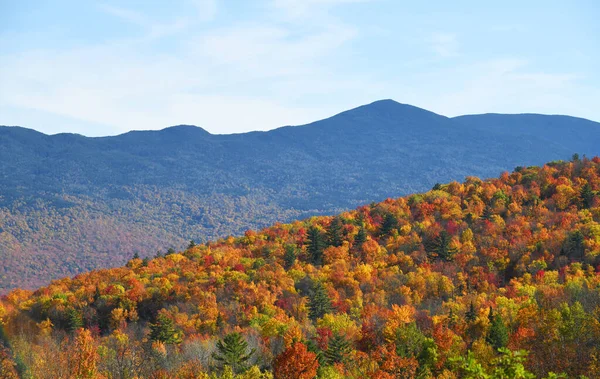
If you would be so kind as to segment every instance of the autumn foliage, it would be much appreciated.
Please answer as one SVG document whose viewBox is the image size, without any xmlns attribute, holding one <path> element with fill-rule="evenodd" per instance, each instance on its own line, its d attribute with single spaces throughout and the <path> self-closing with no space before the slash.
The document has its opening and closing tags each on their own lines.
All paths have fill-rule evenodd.
<svg viewBox="0 0 600 379">
<path fill-rule="evenodd" d="M 199 245 L 150 260 L 131 259 L 125 267 L 102 270 L 59 280 L 35 291 L 15 290 L 1 299 L 0 318 L 3 327 L 0 363 L 10 378 L 13 372 L 31 377 L 126 378 L 206 378 L 212 377 L 259 378 L 480 378 L 521 377 L 600 377 L 600 158 L 583 159 L 522 168 L 486 181 L 471 176 L 462 183 L 439 185 L 429 192 L 369 205 L 332 217 L 316 217 Z"/>
</svg>

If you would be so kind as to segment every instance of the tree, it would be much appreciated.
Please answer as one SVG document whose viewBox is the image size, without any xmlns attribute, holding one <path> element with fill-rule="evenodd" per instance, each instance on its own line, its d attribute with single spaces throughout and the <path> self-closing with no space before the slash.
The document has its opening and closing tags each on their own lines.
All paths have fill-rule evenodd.
<svg viewBox="0 0 600 379">
<path fill-rule="evenodd" d="M 474 304 L 475 303 L 471 302 L 469 308 L 469 309 L 465 314 L 465 319 L 470 323 L 474 322 L 476 319 L 477 314 L 475 308 Z"/>
<path fill-rule="evenodd" d="M 508 343 L 509 336 L 509 332 L 500 314 L 494 314 L 492 308 L 490 308 L 489 316 L 488 317 L 490 321 L 490 327 L 486 339 L 487 342 L 496 349 L 504 348 Z"/>
<path fill-rule="evenodd" d="M 66 329 L 71 332 L 74 332 L 80 328 L 82 328 L 84 324 L 82 316 L 80 312 L 73 308 L 69 308 L 67 312 L 67 325 Z"/>
<path fill-rule="evenodd" d="M 286 270 L 288 270 L 295 264 L 297 256 L 296 251 L 296 246 L 291 244 L 290 244 L 286 246 L 286 247 L 283 259 L 284 261 L 284 266 Z"/>
<path fill-rule="evenodd" d="M 329 341 L 328 347 L 324 354 L 326 361 L 331 365 L 338 363 L 343 363 L 352 350 L 350 343 L 340 334 L 336 333 Z"/>
<path fill-rule="evenodd" d="M 76 331 L 74 342 L 74 346 L 72 358 L 72 368 L 73 378 L 83 379 L 86 378 L 97 378 L 97 363 L 99 358 L 95 342 L 89 330 L 81 328 Z"/>
<path fill-rule="evenodd" d="M 366 242 L 368 234 L 364 226 L 361 226 L 358 232 L 355 237 L 354 241 L 354 245 L 355 247 L 359 247 L 365 242 Z"/>
<path fill-rule="evenodd" d="M 337 247 L 341 246 L 343 242 L 343 225 L 342 221 L 340 217 L 334 217 L 329 226 L 327 234 L 327 241 L 329 245 Z"/>
<path fill-rule="evenodd" d="M 309 318 L 314 321 L 321 318 L 332 310 L 331 303 L 329 297 L 325 288 L 321 282 L 316 282 L 314 286 L 313 291 L 309 299 Z"/>
<path fill-rule="evenodd" d="M 390 234 L 392 230 L 396 229 L 398 226 L 398 219 L 391 213 L 386 213 L 382 224 L 380 232 L 381 232 L 381 235 L 386 235 Z"/>
<path fill-rule="evenodd" d="M 306 345 L 300 342 L 296 342 L 292 346 L 288 348 L 275 359 L 274 366 L 274 375 L 276 379 L 312 379 L 316 376 L 319 365 L 316 354 L 308 350 Z"/>
<path fill-rule="evenodd" d="M 255 352 L 255 349 L 248 351 L 248 344 L 240 333 L 235 332 L 226 335 L 223 339 L 217 342 L 216 346 L 218 351 L 213 353 L 211 356 L 223 366 L 228 366 L 237 374 L 246 371 L 248 368 L 248 362 Z"/>
<path fill-rule="evenodd" d="M 588 209 L 592 207 L 593 203 L 594 195 L 594 191 L 593 193 L 592 188 L 589 183 L 586 183 L 586 184 L 582 186 L 580 193 L 581 200 L 581 204 L 583 208 Z"/>
<path fill-rule="evenodd" d="M 150 335 L 150 339 L 153 341 L 157 341 L 162 342 L 166 344 L 178 344 L 182 342 L 182 333 L 175 328 L 173 320 L 165 314 L 159 314 L 157 318 L 156 323 L 150 325 L 151 332 Z"/>
<path fill-rule="evenodd" d="M 577 231 L 570 232 L 564 243 L 563 250 L 567 256 L 572 258 L 583 259 L 585 252 L 585 247 L 584 243 L 585 239 L 583 233 L 579 230 L 575 230 Z"/>
<path fill-rule="evenodd" d="M 444 230 L 439 233 L 439 235 L 427 243 L 427 248 L 429 251 L 429 256 L 435 259 L 440 259 L 444 261 L 452 261 L 454 256 L 457 252 L 456 248 L 450 246 L 451 236 Z"/>
<path fill-rule="evenodd" d="M 308 230 L 307 236 L 308 242 L 307 250 L 309 255 L 310 260 L 313 264 L 318 265 L 322 264 L 322 259 L 323 251 L 325 247 L 324 239 L 319 229 L 315 226 L 311 226 Z"/>
<path fill-rule="evenodd" d="M 195 247 L 196 246 L 196 242 L 194 240 L 190 240 L 190 241 L 187 248 L 190 249 Z"/>
</svg>

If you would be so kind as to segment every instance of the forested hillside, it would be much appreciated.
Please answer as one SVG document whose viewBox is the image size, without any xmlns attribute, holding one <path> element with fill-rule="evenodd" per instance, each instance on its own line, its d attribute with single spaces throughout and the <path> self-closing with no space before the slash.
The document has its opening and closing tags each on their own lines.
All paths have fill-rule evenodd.
<svg viewBox="0 0 600 379">
<path fill-rule="evenodd" d="M 333 216 L 314 217 L 201 244 L 152 259 L 131 258 L 125 267 L 101 270 L 59 280 L 35 291 L 15 290 L 1 299 L 4 348 L 0 362 L 7 377 L 48 378 L 315 378 L 600 378 L 600 158 L 574 160 L 520 168 L 488 181 L 469 176 L 464 181 L 435 186 L 430 191 L 368 205 Z"/>
<path fill-rule="evenodd" d="M 91 138 L 71 134 L 45 135 L 32 130 L 0 126 L 0 291 L 20 286 L 30 288 L 47 284 L 50 279 L 80 273 L 91 269 L 121 265 L 136 252 L 144 257 L 169 248 L 183 249 L 190 240 L 202 241 L 241 233 L 248 228 L 262 228 L 275 222 L 335 213 L 374 201 L 430 189 L 435 183 L 463 179 L 468 175 L 492 177 L 520 165 L 542 164 L 547 161 L 570 158 L 574 152 L 591 156 L 600 154 L 600 125 L 591 121 L 564 116 L 520 115 L 479 115 L 452 119 L 386 99 L 308 125 L 235 135 L 211 135 L 199 127 L 179 126 L 160 131 L 132 132 L 113 137 Z"/>
</svg>

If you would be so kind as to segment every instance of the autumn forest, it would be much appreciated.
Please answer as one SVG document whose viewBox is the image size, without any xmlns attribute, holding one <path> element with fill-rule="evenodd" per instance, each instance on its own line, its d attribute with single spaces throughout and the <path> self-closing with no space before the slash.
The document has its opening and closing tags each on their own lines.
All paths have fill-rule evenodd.
<svg viewBox="0 0 600 379">
<path fill-rule="evenodd" d="M 470 176 L 462 183 L 436 184 L 430 191 L 368 205 L 334 216 L 320 216 L 200 244 L 190 241 L 188 248 L 142 259 L 134 255 L 124 267 L 94 271 L 59 280 L 34 291 L 17 289 L 2 298 L 0 305 L 1 334 L 0 370 L 3 378 L 238 378 L 300 378 L 600 378 L 600 158 L 573 157 L 571 161 L 552 162 L 542 166 L 520 167 L 489 181 Z"/>
</svg>

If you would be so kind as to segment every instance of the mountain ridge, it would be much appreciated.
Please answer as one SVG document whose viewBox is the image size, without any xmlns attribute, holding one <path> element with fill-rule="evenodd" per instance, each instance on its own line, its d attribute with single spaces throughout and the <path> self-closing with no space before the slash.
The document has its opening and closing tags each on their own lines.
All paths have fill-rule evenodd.
<svg viewBox="0 0 600 379">
<path fill-rule="evenodd" d="M 467 118 L 485 116 L 533 116 L 562 117 L 584 121 L 588 121 L 597 124 L 600 122 L 580 117 L 563 114 L 525 113 L 504 113 L 492 112 L 469 114 L 454 116 L 447 116 L 419 107 L 406 103 L 402 103 L 392 99 L 381 99 L 368 104 L 362 105 L 337 113 L 332 116 L 321 119 L 305 124 L 289 125 L 285 125 L 268 130 L 252 130 L 244 132 L 228 133 L 212 133 L 200 126 L 192 124 L 181 124 L 169 126 L 157 130 L 147 129 L 133 129 L 129 131 L 114 135 L 98 136 L 88 136 L 77 133 L 64 132 L 52 134 L 48 134 L 29 127 L 14 125 L 0 125 L 0 128 L 19 128 L 38 132 L 46 136 L 54 136 L 66 134 L 78 135 L 87 138 L 95 139 L 119 137 L 134 132 L 164 132 L 171 129 L 184 128 L 195 128 L 203 132 L 212 136 L 227 136 L 254 133 L 268 133 L 287 128 L 304 127 L 346 114 L 351 114 L 355 112 L 364 109 L 389 105 L 400 106 L 404 109 L 408 109 L 426 112 L 441 117 L 448 119 L 462 120 Z"/>
<path fill-rule="evenodd" d="M 518 166 L 538 165 L 548 161 L 570 158 L 573 153 L 600 155 L 600 123 L 556 116 L 530 117 L 471 116 L 458 120 L 390 100 L 383 100 L 352 109 L 307 125 L 282 127 L 270 131 L 215 135 L 195 126 L 183 125 L 156 131 L 133 131 L 116 136 L 90 137 L 70 134 L 48 135 L 26 128 L 0 128 L 0 257 L 7 264 L 0 268 L 0 289 L 41 285 L 53 278 L 75 274 L 89 269 L 120 264 L 135 253 L 145 256 L 170 247 L 181 248 L 191 239 L 203 241 L 298 218 L 335 213 L 362 204 L 428 189 L 437 183 L 463 179 L 468 176 L 492 177 Z M 585 124 L 585 133 L 574 133 Z M 547 120 L 554 120 L 550 129 Z"/>
</svg>

